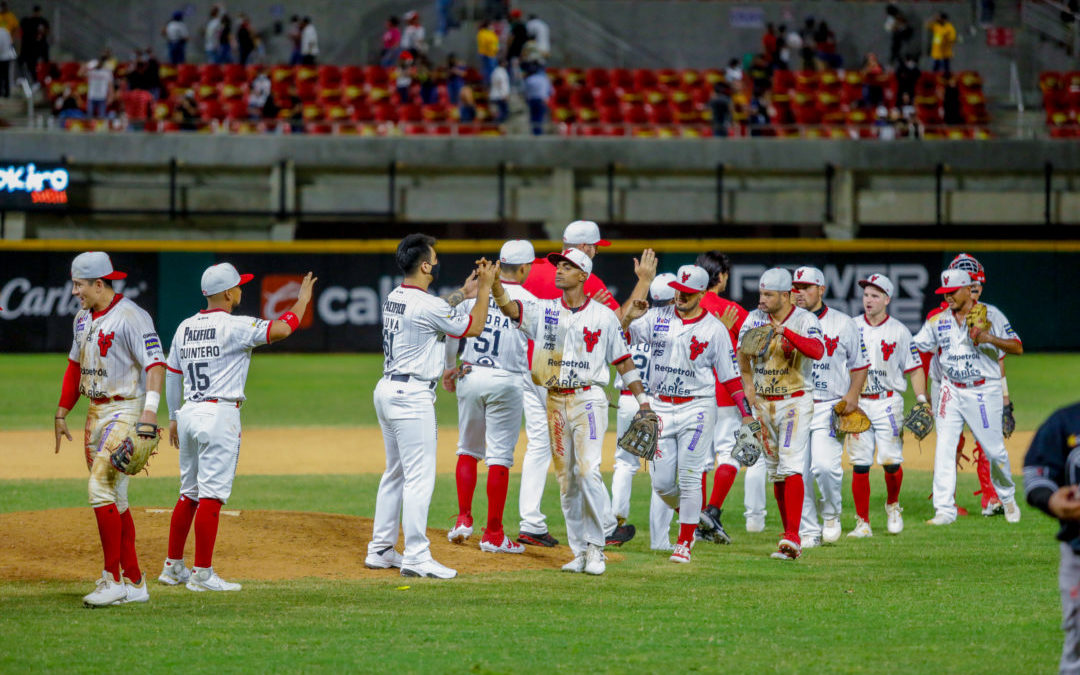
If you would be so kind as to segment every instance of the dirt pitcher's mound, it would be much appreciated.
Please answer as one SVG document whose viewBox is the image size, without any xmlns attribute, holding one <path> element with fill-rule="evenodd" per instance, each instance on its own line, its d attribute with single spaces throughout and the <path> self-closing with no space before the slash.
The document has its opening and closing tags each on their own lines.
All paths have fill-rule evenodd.
<svg viewBox="0 0 1080 675">
<path fill-rule="evenodd" d="M 223 509 L 214 559 L 214 567 L 228 580 L 277 580 L 310 577 L 346 579 L 387 577 L 391 571 L 366 569 L 363 564 L 372 526 L 372 519 L 338 514 L 277 511 L 234 511 Z M 0 580 L 83 580 L 96 578 L 102 562 L 96 524 L 91 508 L 0 513 Z M 492 554 L 480 552 L 477 534 L 464 545 L 448 544 L 445 530 L 428 530 L 434 558 L 464 575 L 532 569 L 559 569 L 572 555 L 565 544 L 555 548 L 526 547 L 525 554 Z M 134 507 L 139 561 L 149 579 L 155 580 L 166 554 L 171 509 Z M 190 566 L 194 543 L 192 533 L 187 546 L 187 562 Z M 622 556 L 608 553 L 609 560 L 619 560 Z"/>
</svg>

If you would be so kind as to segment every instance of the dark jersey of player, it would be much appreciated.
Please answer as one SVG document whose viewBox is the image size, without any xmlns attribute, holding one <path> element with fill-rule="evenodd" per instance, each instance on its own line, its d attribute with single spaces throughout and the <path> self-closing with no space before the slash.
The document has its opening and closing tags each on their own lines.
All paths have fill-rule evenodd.
<svg viewBox="0 0 1080 675">
<path fill-rule="evenodd" d="M 1075 452 L 1080 445 L 1080 402 L 1057 411 L 1047 419 L 1035 434 L 1024 461 L 1024 482 L 1027 502 L 1051 515 L 1048 508 L 1050 496 L 1061 486 L 1080 486 L 1080 453 Z M 1061 527 L 1057 535 L 1058 540 L 1069 543 L 1075 553 L 1080 554 L 1080 521 L 1061 521 Z"/>
</svg>

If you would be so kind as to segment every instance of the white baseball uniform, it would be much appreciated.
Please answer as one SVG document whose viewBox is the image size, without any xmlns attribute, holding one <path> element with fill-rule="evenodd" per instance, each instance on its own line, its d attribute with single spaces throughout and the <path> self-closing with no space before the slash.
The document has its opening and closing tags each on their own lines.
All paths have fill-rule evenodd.
<svg viewBox="0 0 1080 675">
<path fill-rule="evenodd" d="M 1003 503 L 1014 502 L 1015 488 L 1002 431 L 1002 413 L 1003 401 L 999 361 L 1005 353 L 990 344 L 975 345 L 969 335 L 966 323 L 958 322 L 953 311 L 946 310 L 927 320 L 916 335 L 913 342 L 915 348 L 924 352 L 938 351 L 943 373 L 939 403 L 935 406 L 936 442 L 933 499 L 936 513 L 954 521 L 957 513 L 954 498 L 956 476 L 955 453 L 965 421 L 991 462 L 991 480 Z M 989 304 L 987 316 L 991 324 L 990 333 L 999 338 L 1009 340 L 1020 339 L 1002 312 Z"/>
<path fill-rule="evenodd" d="M 554 463 L 560 487 L 560 497 L 566 523 L 569 544 L 575 557 L 585 553 L 587 544 L 603 548 L 606 540 L 603 522 L 605 511 L 610 512 L 610 500 L 599 471 L 604 435 L 607 424 L 607 400 L 602 389 L 609 381 L 609 365 L 631 358 L 619 322 L 612 310 L 588 298 L 580 308 L 570 309 L 559 299 L 519 303 L 521 330 L 534 341 L 532 380 L 547 389 L 546 409 Z"/>
<path fill-rule="evenodd" d="M 431 560 L 430 545 L 426 534 L 427 518 L 436 472 L 437 429 L 434 405 L 436 384 L 443 371 L 446 336 L 461 338 L 471 327 L 472 317 L 418 287 L 401 285 L 389 293 L 382 306 L 383 326 L 384 375 L 375 387 L 374 404 L 384 439 L 387 467 L 380 481 L 375 510 L 372 539 L 368 547 L 369 554 L 377 554 L 396 544 L 400 529 L 404 530 L 405 542 L 402 565 L 417 565 Z"/>
<path fill-rule="evenodd" d="M 703 311 L 697 318 L 688 321 L 679 316 L 674 305 L 651 309 L 629 326 L 630 343 L 646 342 L 650 344 L 652 357 L 649 367 L 649 378 L 654 410 L 660 418 L 661 431 L 656 454 L 651 466 L 654 489 L 671 508 L 679 508 L 679 522 L 684 525 L 697 525 L 700 517 L 702 473 L 711 454 L 716 412 L 716 382 L 725 383 L 738 378 L 734 353 L 726 327 L 713 315 Z"/>
<path fill-rule="evenodd" d="M 240 407 L 245 399 L 244 391 L 253 347 L 269 344 L 270 321 L 246 316 L 236 316 L 219 309 L 204 310 L 180 323 L 173 339 L 167 363 L 169 371 L 183 376 L 184 403 L 176 415 L 179 440 L 180 494 L 194 501 L 204 498 L 215 499 L 225 504 L 230 496 L 237 467 L 241 438 Z"/>
<path fill-rule="evenodd" d="M 856 321 L 870 360 L 866 383 L 860 396 L 860 407 L 870 419 L 872 426 L 867 432 L 849 435 L 847 449 L 851 463 L 855 466 L 870 466 L 875 460 L 883 466 L 903 463 L 902 437 L 904 413 L 903 393 L 907 390 L 907 375 L 923 365 L 913 342 L 911 332 L 899 321 L 890 315 L 877 325 L 871 325 L 864 314 Z"/>
<path fill-rule="evenodd" d="M 130 476 L 117 471 L 112 465 L 105 448 L 115 445 L 108 440 L 130 436 L 142 411 L 145 394 L 145 370 L 165 363 L 159 338 L 148 313 L 122 294 L 116 294 L 110 305 L 98 313 L 85 308 L 77 313 L 73 322 L 73 340 L 68 359 L 79 365 L 81 372 L 79 387 L 81 395 L 90 399 L 86 420 L 84 440 L 85 457 L 90 474 L 88 492 L 90 504 L 95 507 L 115 503 L 120 514 L 128 508 L 128 485 Z"/>
<path fill-rule="evenodd" d="M 814 411 L 810 429 L 810 451 L 807 456 L 804 477 L 813 477 L 821 493 L 820 519 L 835 519 L 840 517 L 842 505 L 842 486 L 843 474 L 842 461 L 843 447 L 836 437 L 831 423 L 833 408 L 839 399 L 846 395 L 851 384 L 851 372 L 869 368 L 867 352 L 859 331 L 851 317 L 835 309 L 823 305 L 817 316 L 821 325 L 826 350 L 823 358 L 813 362 L 814 388 Z M 814 483 L 808 480 L 805 489 L 800 535 L 804 538 L 820 535 L 819 505 L 814 492 Z"/>
</svg>

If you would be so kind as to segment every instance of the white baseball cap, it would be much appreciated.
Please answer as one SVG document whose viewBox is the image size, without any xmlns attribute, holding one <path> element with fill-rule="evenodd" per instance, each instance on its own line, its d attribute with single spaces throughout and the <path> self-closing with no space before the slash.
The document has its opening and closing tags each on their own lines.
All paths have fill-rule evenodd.
<svg viewBox="0 0 1080 675">
<path fill-rule="evenodd" d="M 549 253 L 546 257 L 548 261 L 557 266 L 559 262 L 565 261 L 589 275 L 592 270 L 592 261 L 590 257 L 578 249 L 569 248 L 560 253 Z"/>
<path fill-rule="evenodd" d="M 759 285 L 759 290 L 768 291 L 790 292 L 792 289 L 792 279 L 791 274 L 787 269 L 781 268 L 772 268 L 764 272 L 760 278 Z"/>
<path fill-rule="evenodd" d="M 536 258 L 533 246 L 528 240 L 509 240 L 501 247 L 499 262 L 505 264 L 511 264 L 518 265 L 522 264 L 533 263 Z"/>
<path fill-rule="evenodd" d="M 825 286 L 824 276 L 822 271 L 815 267 L 811 266 L 804 266 L 797 269 L 794 274 L 793 283 L 799 283 L 820 286 Z"/>
<path fill-rule="evenodd" d="M 673 273 L 662 273 L 657 275 L 651 283 L 649 290 L 650 298 L 656 302 L 666 302 L 674 299 L 675 293 L 674 289 L 669 284 L 677 279 Z"/>
<path fill-rule="evenodd" d="M 201 288 L 204 296 L 211 296 L 249 282 L 255 277 L 251 274 L 240 274 L 231 263 L 220 263 L 209 267 L 204 271 L 201 281 Z"/>
<path fill-rule="evenodd" d="M 577 220 L 568 224 L 564 230 L 563 239 L 564 245 L 577 244 L 594 244 L 598 246 L 610 246 L 610 242 L 601 238 L 599 228 L 595 221 Z"/>
<path fill-rule="evenodd" d="M 697 293 L 703 291 L 708 287 L 709 275 L 704 269 L 696 265 L 682 265 L 676 274 L 676 279 L 670 282 L 669 285 L 676 290 L 686 293 Z"/>
<path fill-rule="evenodd" d="M 858 281 L 858 285 L 864 289 L 868 286 L 873 286 L 885 293 L 888 297 L 892 298 L 894 291 L 894 286 L 890 279 L 884 275 L 875 273 L 869 276 L 867 279 Z"/>
<path fill-rule="evenodd" d="M 80 253 L 72 262 L 71 271 L 71 279 L 94 279 L 101 278 L 111 280 L 126 279 L 126 273 L 115 270 L 110 258 L 106 253 L 98 251 Z"/>
<path fill-rule="evenodd" d="M 960 288 L 971 286 L 974 283 L 968 271 L 960 269 L 947 269 L 941 273 L 941 286 L 934 292 L 939 295 L 954 292 Z"/>
</svg>

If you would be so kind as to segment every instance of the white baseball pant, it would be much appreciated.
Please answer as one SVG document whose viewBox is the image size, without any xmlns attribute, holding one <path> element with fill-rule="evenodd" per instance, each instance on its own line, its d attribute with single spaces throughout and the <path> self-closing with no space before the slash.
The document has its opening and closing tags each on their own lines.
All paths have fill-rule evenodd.
<svg viewBox="0 0 1080 675">
<path fill-rule="evenodd" d="M 467 455 L 486 462 L 487 466 L 503 466 L 509 468 L 513 466 L 513 457 L 521 426 L 522 395 L 521 374 L 500 369 L 473 365 L 469 373 L 458 380 L 456 389 L 459 415 L 459 431 L 457 455 Z"/>
<path fill-rule="evenodd" d="M 641 465 L 641 458 L 616 447 L 611 493 L 612 513 L 617 518 L 629 519 L 630 498 L 633 479 Z M 674 515 L 674 510 L 664 503 L 652 488 L 650 494 L 649 528 L 650 546 L 655 549 L 662 549 L 670 546 L 670 525 Z M 623 394 L 619 399 L 617 414 L 616 438 L 622 437 L 640 406 L 633 395 Z M 650 472 L 650 481 L 655 476 Z"/>
<path fill-rule="evenodd" d="M 749 519 L 755 517 L 765 518 L 767 511 L 766 488 L 766 463 L 763 459 L 744 470 L 744 518 Z"/>
<path fill-rule="evenodd" d="M 188 401 L 180 410 L 177 417 L 179 441 L 180 494 L 188 497 L 194 501 L 204 498 L 216 499 L 225 504 L 230 496 L 237 468 L 241 439 L 240 411 L 234 402 L 194 402 Z"/>
<path fill-rule="evenodd" d="M 767 482 L 783 482 L 787 476 L 803 473 L 808 452 L 810 423 L 812 422 L 814 406 L 812 396 L 805 394 L 778 400 L 769 400 L 764 397 L 759 397 L 757 408 L 760 415 L 759 420 L 767 434 L 767 441 L 764 456 Z"/>
<path fill-rule="evenodd" d="M 851 435 L 847 442 L 847 449 L 851 463 L 855 466 L 868 466 L 874 464 L 876 448 L 876 462 L 883 466 L 903 463 L 902 435 L 904 414 L 904 400 L 902 395 L 897 393 L 891 396 L 884 395 L 879 399 L 860 398 L 859 406 L 867 415 L 871 422 L 871 429 L 865 432 Z"/>
<path fill-rule="evenodd" d="M 717 406 L 713 397 L 706 396 L 679 404 L 654 399 L 652 406 L 660 419 L 661 431 L 656 454 L 651 465 L 654 490 L 670 508 L 679 508 L 679 523 L 698 525 L 701 511 L 701 478 L 707 462 L 707 455 L 711 453 Z"/>
<path fill-rule="evenodd" d="M 713 435 L 712 452 L 707 455 L 705 470 L 710 470 L 709 463 L 714 470 L 724 464 L 732 466 L 737 469 L 741 468 L 741 464 L 731 456 L 734 449 L 736 435 L 741 426 L 741 415 L 737 407 L 733 406 L 716 407 L 715 421 Z"/>
<path fill-rule="evenodd" d="M 601 477 L 600 466 L 604 436 L 607 424 L 607 400 L 602 387 L 593 387 L 568 394 L 549 392 L 546 405 L 552 449 L 552 458 L 560 488 L 560 498 L 566 524 L 568 542 L 574 555 L 584 554 L 588 543 L 603 548 L 606 542 L 603 521 L 606 509 L 610 510 L 610 499 Z"/>
<path fill-rule="evenodd" d="M 551 460 L 551 448 L 546 407 L 547 391 L 533 382 L 529 373 L 522 375 L 522 395 L 527 443 L 521 466 L 521 480 L 519 496 L 520 531 L 536 534 L 546 534 L 548 530 L 545 517 L 541 510 L 541 503 Z"/>
<path fill-rule="evenodd" d="M 385 471 L 380 481 L 375 509 L 372 540 L 368 547 L 368 553 L 377 553 L 396 545 L 400 529 L 405 531 L 404 565 L 416 565 L 431 560 L 430 545 L 426 533 L 428 512 L 436 475 L 437 428 L 434 405 L 435 393 L 433 388 L 420 381 L 396 382 L 384 377 L 375 387 L 374 405 L 383 435 L 387 462 Z"/>
<path fill-rule="evenodd" d="M 833 407 L 839 399 L 828 401 L 815 401 L 813 418 L 810 427 L 810 451 L 807 455 L 804 473 L 805 488 L 800 534 L 801 538 L 820 536 L 822 529 L 822 519 L 840 518 L 842 506 L 842 487 L 843 473 L 842 462 L 843 446 L 836 437 L 832 425 Z M 820 503 L 814 488 L 815 480 L 821 493 Z"/>
<path fill-rule="evenodd" d="M 1009 503 L 1015 501 L 1015 486 L 1011 473 L 1010 461 L 1004 443 L 1002 428 L 1002 416 L 1003 400 L 1000 380 L 986 380 L 984 384 L 962 388 L 944 379 L 941 385 L 940 400 L 936 408 L 935 424 L 937 433 L 933 489 L 933 501 L 936 513 L 954 521 L 957 513 L 954 497 L 956 481 L 956 449 L 965 422 L 991 463 L 991 480 L 1002 502 Z"/>
<path fill-rule="evenodd" d="M 116 434 L 121 438 L 131 435 L 141 414 L 144 398 L 129 399 L 98 404 L 91 403 L 87 411 L 84 435 L 85 456 L 90 474 L 88 484 L 88 497 L 90 505 L 96 507 L 115 502 L 119 514 L 129 509 L 128 490 L 130 476 L 114 469 L 106 447 L 113 447 L 115 443 L 110 443 L 110 438 Z"/>
</svg>

